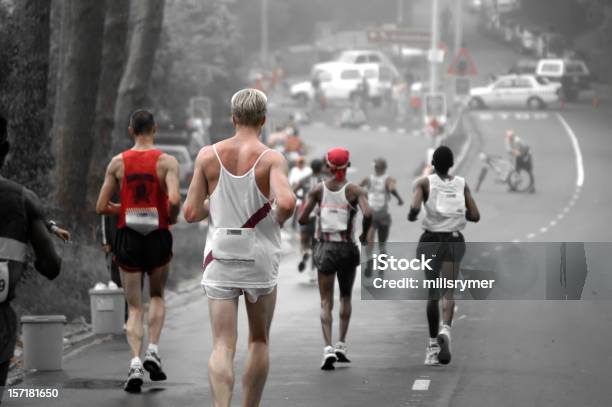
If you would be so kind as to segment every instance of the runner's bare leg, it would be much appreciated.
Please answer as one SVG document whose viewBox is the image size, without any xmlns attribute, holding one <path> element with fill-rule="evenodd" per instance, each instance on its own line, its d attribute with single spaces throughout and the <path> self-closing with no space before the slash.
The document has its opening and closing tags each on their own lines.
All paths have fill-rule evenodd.
<svg viewBox="0 0 612 407">
<path fill-rule="evenodd" d="M 442 320 L 445 325 L 450 325 L 451 327 L 454 313 L 455 302 L 454 299 L 454 289 L 447 289 L 442 292 L 444 292 L 442 300 Z M 449 262 L 451 261 L 446 261 L 442 263 L 441 270 L 441 277 L 448 280 L 452 280 L 456 279 L 458 274 L 459 268 L 459 263 Z"/>
<path fill-rule="evenodd" d="M 249 339 L 248 354 L 242 379 L 244 395 L 243 407 L 254 407 L 259 406 L 268 373 L 269 365 L 269 333 L 275 307 L 277 294 L 277 288 L 275 288 L 272 293 L 259 297 L 256 303 L 252 303 L 245 298 L 246 307 L 249 323 Z"/>
<path fill-rule="evenodd" d="M 321 312 L 320 316 L 325 344 L 327 346 L 332 346 L 332 325 L 333 319 L 332 314 L 334 294 L 335 273 L 331 274 L 325 274 L 318 272 L 318 279 L 321 302 Z"/>
<path fill-rule="evenodd" d="M 213 350 L 210 357 L 208 365 L 208 372 L 213 398 L 213 407 L 229 407 L 231 403 L 234 380 L 234 357 L 236 349 L 237 333 L 237 320 L 238 298 L 228 300 L 221 300 L 209 299 L 208 304 L 213 340 Z"/>
<path fill-rule="evenodd" d="M 136 357 L 140 357 L 144 332 L 143 322 L 144 314 L 144 308 L 142 302 L 142 288 L 141 286 L 142 272 L 128 272 L 121 269 L 124 293 L 128 306 L 128 320 L 126 324 L 126 334 L 128 343 L 130 347 L 132 358 Z"/>
<path fill-rule="evenodd" d="M 353 285 L 354 285 L 356 271 L 353 270 L 352 278 L 348 279 L 343 279 L 342 284 L 343 284 L 340 288 L 340 302 L 339 317 L 340 321 L 339 326 L 339 341 L 346 342 L 346 337 L 348 330 L 351 316 L 352 312 L 352 306 L 351 302 Z M 349 293 L 348 295 L 345 293 Z M 333 302 L 333 295 L 332 300 Z M 340 279 L 339 282 L 340 285 Z"/>
<path fill-rule="evenodd" d="M 150 303 L 148 313 L 148 329 L 149 343 L 157 345 L 159 341 L 165 318 L 166 306 L 165 308 L 164 291 L 168 275 L 169 268 L 169 264 L 155 269 L 149 274 L 150 294 Z"/>
</svg>

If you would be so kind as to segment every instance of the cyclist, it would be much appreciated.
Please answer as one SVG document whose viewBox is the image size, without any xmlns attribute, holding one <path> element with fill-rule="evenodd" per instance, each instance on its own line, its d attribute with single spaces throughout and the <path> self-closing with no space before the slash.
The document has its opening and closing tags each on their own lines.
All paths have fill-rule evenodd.
<svg viewBox="0 0 612 407">
<path fill-rule="evenodd" d="M 522 139 L 517 136 L 513 130 L 508 130 L 506 133 L 506 140 L 505 144 L 506 150 L 513 159 L 515 164 L 515 170 L 519 172 L 524 169 L 529 175 L 529 186 L 527 191 L 530 193 L 535 193 L 535 184 L 533 172 L 533 161 L 529 145 L 526 144 Z"/>
</svg>

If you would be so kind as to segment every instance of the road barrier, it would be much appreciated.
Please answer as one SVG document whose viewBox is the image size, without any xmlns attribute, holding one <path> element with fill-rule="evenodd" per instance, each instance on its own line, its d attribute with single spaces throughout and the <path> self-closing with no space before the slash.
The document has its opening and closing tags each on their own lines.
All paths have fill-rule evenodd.
<svg viewBox="0 0 612 407">
<path fill-rule="evenodd" d="M 63 348 L 63 333 L 66 322 L 66 317 L 62 315 L 47 315 L 45 316 L 24 316 L 21 318 L 23 347 L 24 356 L 23 357 L 25 369 L 35 369 L 41 371 L 62 370 Z"/>
<path fill-rule="evenodd" d="M 94 334 L 121 334 L 123 331 L 125 308 L 125 301 L 122 289 L 93 289 L 89 290 L 90 298 L 92 329 Z"/>
</svg>

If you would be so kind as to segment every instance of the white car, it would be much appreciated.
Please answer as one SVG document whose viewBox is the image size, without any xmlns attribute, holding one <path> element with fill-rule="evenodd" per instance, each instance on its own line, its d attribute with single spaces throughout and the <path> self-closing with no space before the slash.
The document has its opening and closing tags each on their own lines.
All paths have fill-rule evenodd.
<svg viewBox="0 0 612 407">
<path fill-rule="evenodd" d="M 470 92 L 470 96 L 469 107 L 474 108 L 519 107 L 533 109 L 542 109 L 552 104 L 559 102 L 560 98 L 560 84 L 551 82 L 544 78 L 538 77 L 534 75 L 509 75 L 500 77 L 488 86 L 473 88 Z"/>
<path fill-rule="evenodd" d="M 312 71 L 311 77 L 318 77 L 322 91 L 328 101 L 340 100 L 347 101 L 356 95 L 359 87 L 365 77 L 369 86 L 369 94 L 376 104 L 384 95 L 391 91 L 393 77 L 393 71 L 388 67 L 384 65 L 374 63 L 362 64 L 358 64 L 339 62 L 328 62 L 315 65 Z M 291 97 L 303 103 L 306 103 L 314 98 L 314 91 L 311 81 L 304 81 L 293 85 L 290 89 Z"/>
<path fill-rule="evenodd" d="M 358 64 L 377 64 L 389 67 L 395 76 L 399 76 L 399 72 L 391 60 L 387 55 L 380 51 L 374 50 L 345 50 L 337 57 L 336 62 L 342 62 Z"/>
<path fill-rule="evenodd" d="M 173 156 L 177 159 L 179 166 L 179 173 L 180 191 L 182 196 L 185 197 L 187 193 L 193 175 L 194 167 L 194 163 L 187 147 L 183 145 L 178 145 L 160 144 L 155 146 L 163 152 Z"/>
</svg>

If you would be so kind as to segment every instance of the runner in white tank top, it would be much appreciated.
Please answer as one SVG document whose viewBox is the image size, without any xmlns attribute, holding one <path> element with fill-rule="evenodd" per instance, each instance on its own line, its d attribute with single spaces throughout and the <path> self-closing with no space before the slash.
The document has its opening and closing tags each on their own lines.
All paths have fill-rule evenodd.
<svg viewBox="0 0 612 407">
<path fill-rule="evenodd" d="M 205 252 L 210 260 L 205 265 L 202 281 L 203 286 L 235 288 L 273 288 L 277 283 L 281 241 L 280 234 L 280 226 L 275 220 L 273 211 L 269 210 L 270 204 L 269 199 L 262 194 L 257 185 L 255 177 L 255 168 L 264 155 L 272 150 L 267 149 L 259 156 L 250 170 L 241 176 L 234 175 L 225 169 L 214 144 L 212 148 L 219 162 L 220 170 L 218 184 L 209 198 L 210 216 Z M 244 227 L 246 222 L 259 212 L 261 211 L 254 227 Z"/>
<path fill-rule="evenodd" d="M 403 205 L 403 201 L 396 189 L 396 179 L 386 174 L 387 167 L 387 163 L 385 159 L 381 157 L 374 160 L 374 174 L 363 179 L 360 185 L 368 190 L 368 200 L 369 204 L 372 209 L 372 225 L 369 230 L 367 235 L 366 258 L 371 259 L 376 234 L 378 238 L 378 249 L 380 253 L 386 253 L 386 243 L 389 236 L 392 220 L 389 211 L 389 201 L 392 194 L 397 200 L 398 205 Z M 368 261 L 365 269 L 364 276 L 368 278 L 372 276 L 373 261 Z M 378 274 L 383 274 L 380 270 Z"/>
<path fill-rule="evenodd" d="M 242 89 L 231 98 L 232 121 L 235 127 L 235 135 L 218 143 L 213 147 L 203 147 L 196 160 L 193 176 L 184 208 L 186 222 L 198 222 L 210 217 L 210 226 L 206 244 L 202 283 L 207 297 L 213 346 L 208 365 L 208 373 L 214 405 L 227 407 L 231 404 L 234 379 L 234 360 L 238 331 L 238 297 L 244 294 L 249 328 L 248 351 L 242 377 L 244 405 L 260 405 L 264 386 L 269 369 L 269 336 L 276 300 L 278 269 L 280 249 L 280 227 L 293 215 L 296 199 L 288 181 L 288 163 L 280 153 L 268 149 L 259 139 L 266 119 L 267 98 L 263 92 L 255 89 Z"/>
<path fill-rule="evenodd" d="M 310 214 L 318 204 L 320 211 L 317 227 L 317 241 L 314 251 L 314 258 L 318 273 L 319 287 L 321 302 L 321 321 L 325 346 L 321 368 L 325 370 L 332 370 L 336 361 L 349 362 L 347 356 L 346 337 L 350 320 L 352 290 L 357 267 L 360 261 L 359 250 L 353 239 L 354 220 L 358 207 L 362 211 L 364 219 L 360 241 L 365 242 L 366 233 L 371 223 L 371 212 L 365 191 L 361 187 L 346 181 L 346 170 L 349 165 L 349 152 L 341 148 L 336 148 L 329 151 L 326 158 L 328 166 L 335 178 L 321 183 L 310 192 L 304 209 L 300 216 L 299 222 L 303 225 L 308 223 Z M 332 321 L 333 291 L 336 277 L 338 281 L 340 296 L 340 333 L 338 342 L 332 347 Z"/>
<path fill-rule="evenodd" d="M 465 241 L 460 231 L 464 229 L 466 221 L 479 222 L 480 216 L 476 204 L 464 179 L 458 176 L 449 175 L 449 169 L 453 166 L 454 160 L 452 151 L 447 146 L 440 146 L 434 152 L 432 162 L 435 172 L 418 180 L 416 184 L 413 201 L 408 216 L 408 221 L 416 221 L 422 205 L 424 204 L 426 213 L 423 223 L 424 232 L 421 236 L 417 249 L 417 255 L 431 259 L 431 270 L 425 272 L 427 280 L 434 280 L 440 277 L 445 279 L 454 280 L 458 278 L 459 266 L 465 252 Z M 450 345 L 451 337 L 450 333 L 454 310 L 454 293 L 452 289 L 442 290 L 430 289 L 428 297 L 427 316 L 430 337 L 426 352 L 425 365 L 449 364 L 451 358 Z M 443 329 L 439 330 L 440 320 L 439 303 L 442 295 Z"/>
</svg>

